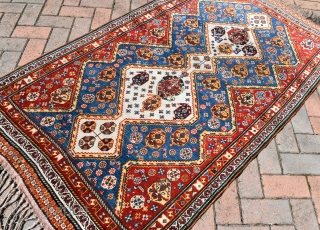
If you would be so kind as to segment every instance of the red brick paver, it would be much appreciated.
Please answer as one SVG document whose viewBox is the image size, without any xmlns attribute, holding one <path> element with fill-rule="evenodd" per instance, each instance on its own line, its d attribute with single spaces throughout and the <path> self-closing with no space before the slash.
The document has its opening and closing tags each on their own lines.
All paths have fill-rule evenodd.
<svg viewBox="0 0 320 230">
<path fill-rule="evenodd" d="M 80 2 L 80 0 L 64 0 L 63 5 L 70 6 L 78 6 Z"/>
<path fill-rule="evenodd" d="M 30 39 L 24 51 L 19 63 L 19 66 L 23 65 L 31 61 L 40 56 L 43 52 L 46 41 L 47 40 L 39 39 Z"/>
<path fill-rule="evenodd" d="M 311 122 L 314 133 L 315 134 L 319 135 L 320 133 L 320 115 L 319 113 L 319 117 L 310 117 L 310 122 Z"/>
<path fill-rule="evenodd" d="M 257 159 L 253 161 L 238 179 L 234 181 L 221 197 L 206 212 L 193 228 L 193 230 L 319 230 L 320 214 L 320 86 L 317 91 L 310 96 L 305 105 L 260 155 Z M 112 19 L 117 18 L 152 0 L 0 0 L 0 77 L 17 67 L 26 63 L 46 52 L 50 51 L 102 25 Z M 314 9 L 320 16 L 320 0 L 284 0 L 283 3 L 299 5 L 305 8 Z"/>
<path fill-rule="evenodd" d="M 308 115 L 314 117 L 320 116 L 320 100 L 319 96 L 317 92 L 314 92 L 309 98 L 306 102 L 305 105 Z"/>
<path fill-rule="evenodd" d="M 262 178 L 264 190 L 264 194 L 266 198 L 309 198 L 310 196 L 309 188 L 308 187 L 307 180 L 305 176 L 300 176 L 280 175 L 262 175 Z"/>
<path fill-rule="evenodd" d="M 60 9 L 62 2 L 62 0 L 47 0 L 43 10 L 42 13 L 44 15 L 57 15 Z"/>
<path fill-rule="evenodd" d="M 88 17 L 88 18 L 92 17 L 94 13 L 94 9 L 93 8 L 79 7 L 63 6 L 60 11 L 59 15 L 63 16 L 76 17 Z"/>
<path fill-rule="evenodd" d="M 111 9 L 97 8 L 95 12 L 95 14 L 92 22 L 91 29 L 95 29 L 103 25 L 109 21 L 111 16 L 112 11 Z"/>
<path fill-rule="evenodd" d="M 224 193 L 220 199 L 216 202 L 214 206 L 216 211 L 216 223 L 221 225 L 228 224 L 241 224 L 241 216 L 240 211 L 239 200 L 237 192 L 237 184 L 235 180 Z"/>
<path fill-rule="evenodd" d="M 209 228 L 210 226 L 210 230 L 216 230 L 216 226 L 214 220 L 214 210 L 212 206 L 209 207 L 209 208 L 201 218 L 195 225 L 192 229 L 195 230 L 204 230 Z"/>
<path fill-rule="evenodd" d="M 39 38 L 46 39 L 48 38 L 51 31 L 51 28 L 47 27 L 43 27 L 25 26 L 17 26 L 14 31 L 12 35 L 12 37 L 31 38 Z"/>
</svg>

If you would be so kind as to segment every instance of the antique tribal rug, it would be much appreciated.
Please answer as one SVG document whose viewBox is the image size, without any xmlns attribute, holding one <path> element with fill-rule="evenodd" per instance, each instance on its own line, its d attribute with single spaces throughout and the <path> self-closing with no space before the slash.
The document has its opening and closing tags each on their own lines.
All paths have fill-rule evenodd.
<svg viewBox="0 0 320 230">
<path fill-rule="evenodd" d="M 6 193 L 6 199 L 0 201 L 0 218 L 4 216 L 5 209 L 15 201 L 18 205 L 15 211 L 7 218 L 23 230 L 30 217 L 39 220 L 36 224 L 46 229 L 190 229 L 210 205 L 216 200 L 232 181 L 284 126 L 320 82 L 320 28 L 274 0 L 215 0 L 156 0 L 0 78 L 0 195 Z"/>
</svg>

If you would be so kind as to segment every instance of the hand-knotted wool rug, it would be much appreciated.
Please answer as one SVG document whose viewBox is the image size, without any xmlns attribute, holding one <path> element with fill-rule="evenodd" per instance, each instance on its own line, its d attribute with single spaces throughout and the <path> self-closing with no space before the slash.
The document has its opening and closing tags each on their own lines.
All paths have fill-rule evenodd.
<svg viewBox="0 0 320 230">
<path fill-rule="evenodd" d="M 186 229 L 191 227 L 201 215 L 253 158 L 258 154 L 293 115 L 319 83 L 320 65 L 320 32 L 318 27 L 274 0 L 231 1 L 183 0 L 156 0 L 24 66 L 0 79 L 0 146 L 1 150 L 0 191 L 7 191 L 7 199 L 1 203 L 0 216 L 11 202 L 19 200 L 20 210 L 12 214 L 9 219 L 17 222 L 22 229 L 32 210 L 45 229 Z M 23 200 L 13 197 L 17 193 Z M 13 181 L 11 177 L 20 178 Z"/>
</svg>

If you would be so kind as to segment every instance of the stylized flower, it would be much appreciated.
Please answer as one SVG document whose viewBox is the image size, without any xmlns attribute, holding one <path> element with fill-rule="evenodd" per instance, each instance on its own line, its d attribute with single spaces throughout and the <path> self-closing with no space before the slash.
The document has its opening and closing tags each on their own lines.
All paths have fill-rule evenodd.
<svg viewBox="0 0 320 230">
<path fill-rule="evenodd" d="M 115 174 L 116 170 L 115 168 L 111 168 L 108 170 L 109 174 Z"/>
<path fill-rule="evenodd" d="M 78 162 L 77 164 L 78 168 L 82 169 L 81 168 L 85 165 L 84 164 L 83 162 Z"/>
<path fill-rule="evenodd" d="M 133 149 L 133 145 L 131 144 L 127 144 L 127 149 L 129 150 Z"/>
<path fill-rule="evenodd" d="M 100 169 L 98 169 L 95 174 L 97 175 L 95 176 L 101 176 L 103 173 L 104 172 Z"/>
<path fill-rule="evenodd" d="M 242 78 L 244 78 L 248 76 L 248 67 L 246 65 L 242 64 L 238 64 L 234 66 L 233 66 L 231 70 L 231 71 L 235 77 L 236 76 Z"/>
</svg>

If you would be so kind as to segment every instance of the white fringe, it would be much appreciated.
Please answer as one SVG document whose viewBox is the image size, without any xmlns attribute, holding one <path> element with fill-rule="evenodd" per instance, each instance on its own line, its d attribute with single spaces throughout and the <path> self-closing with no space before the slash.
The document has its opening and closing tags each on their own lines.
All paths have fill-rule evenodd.
<svg viewBox="0 0 320 230">
<path fill-rule="evenodd" d="M 24 194 L 20 190 L 18 186 L 14 180 L 10 176 L 7 170 L 0 165 L 0 230 L 38 230 L 43 229 L 38 219 L 34 214 L 33 210 L 31 206 L 28 202 Z"/>
<path fill-rule="evenodd" d="M 296 5 L 290 5 L 292 4 L 288 5 L 290 8 L 296 11 L 301 14 L 301 15 L 307 19 L 312 21 L 317 24 L 320 25 L 320 14 L 315 12 L 315 11 L 308 9 L 304 9 Z"/>
</svg>

